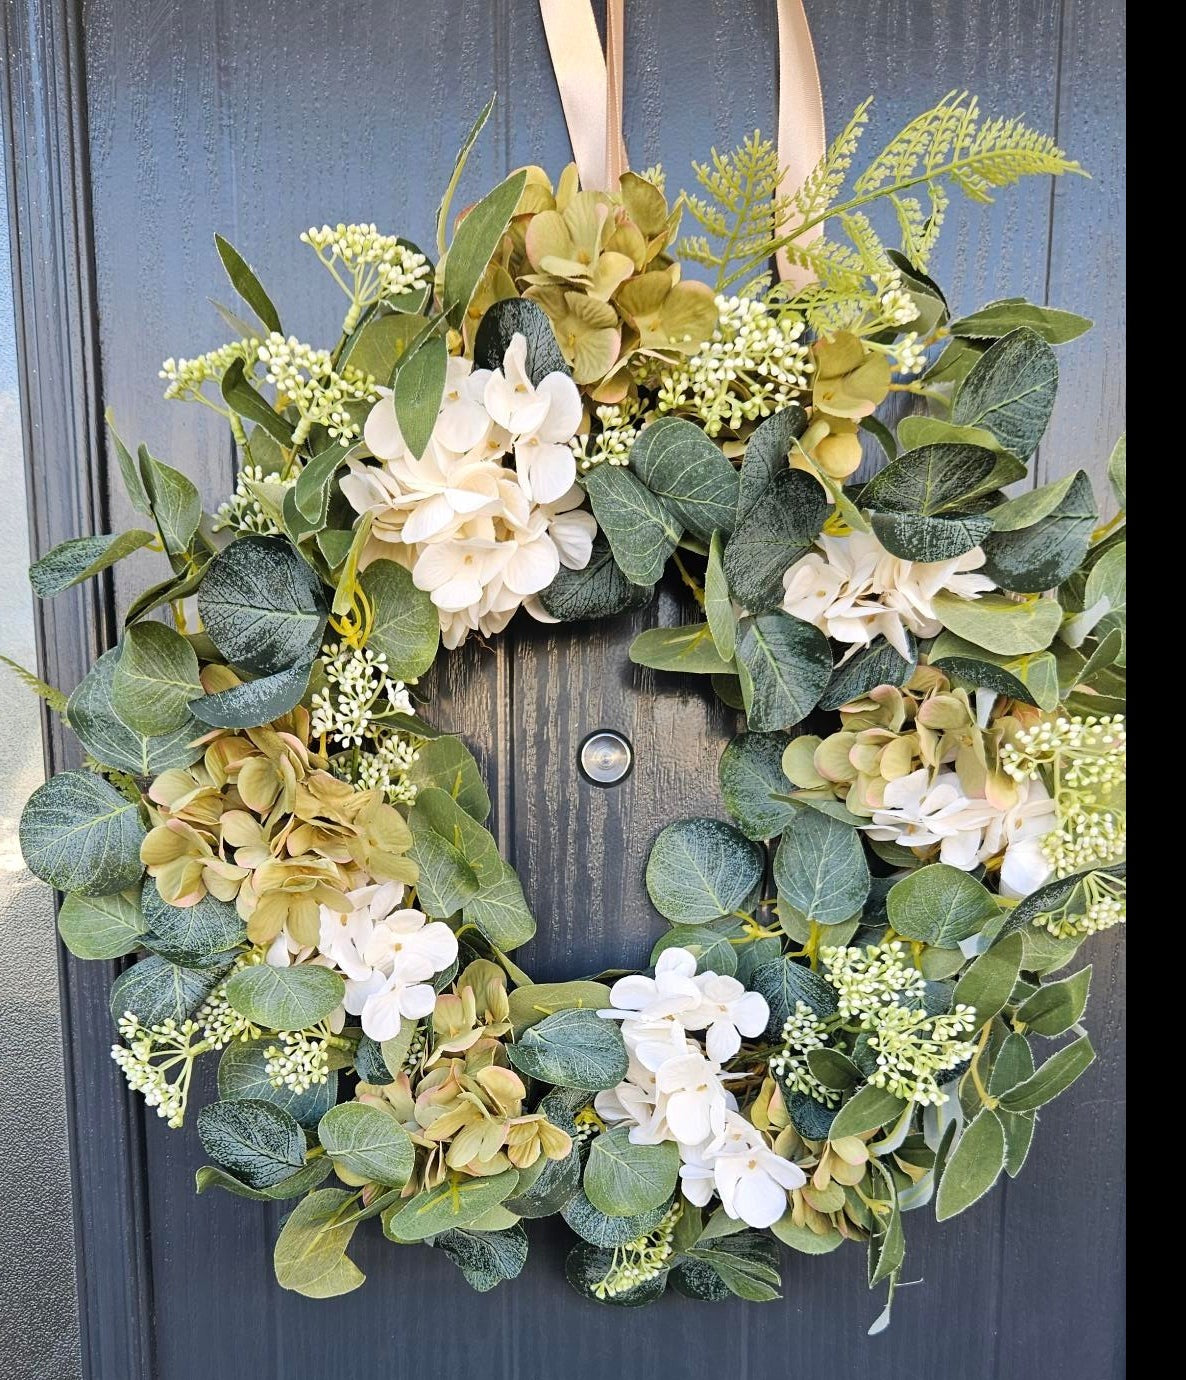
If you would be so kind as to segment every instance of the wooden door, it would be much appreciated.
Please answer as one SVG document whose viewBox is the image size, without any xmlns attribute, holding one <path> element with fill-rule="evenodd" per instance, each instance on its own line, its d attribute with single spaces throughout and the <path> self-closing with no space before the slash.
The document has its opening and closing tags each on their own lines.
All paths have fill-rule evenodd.
<svg viewBox="0 0 1186 1380">
<path fill-rule="evenodd" d="M 209 508 L 228 492 L 233 468 L 229 438 L 213 415 L 160 401 L 159 360 L 219 344 L 222 327 L 205 298 L 221 291 L 211 235 L 223 231 L 260 270 L 303 339 L 327 335 L 337 307 L 296 237 L 313 222 L 370 219 L 427 243 L 441 183 L 470 118 L 493 89 L 500 103 L 466 175 L 471 194 L 527 160 L 558 169 L 570 156 L 535 0 L 61 0 L 7 4 L 13 197 L 36 547 L 132 519 L 110 474 L 98 419 L 112 407 L 122 429 L 197 479 Z M 862 1251 L 788 1259 L 783 1303 L 709 1306 L 673 1299 L 640 1314 L 598 1309 L 567 1290 L 562 1231 L 533 1229 L 533 1259 L 519 1282 L 478 1297 L 435 1252 L 397 1250 L 368 1230 L 352 1250 L 370 1280 L 355 1294 L 318 1304 L 277 1289 L 269 1259 L 281 1211 L 192 1192 L 199 1145 L 131 1105 L 107 1056 L 106 978 L 99 964 L 66 966 L 84 1366 L 93 1380 L 382 1376 L 782 1376 L 1095 1379 L 1122 1374 L 1122 936 L 1095 941 L 1092 1028 L 1102 1058 L 1076 1091 L 1046 1112 L 1028 1170 L 946 1230 L 916 1215 L 906 1276 L 926 1283 L 901 1294 L 888 1336 L 864 1337 L 879 1304 L 865 1290 Z M 988 108 L 1027 115 L 1091 167 L 1095 181 L 1029 185 L 989 212 L 955 208 L 938 272 L 961 309 L 1017 292 L 1095 317 L 1097 330 L 1064 352 L 1064 385 L 1036 481 L 1083 464 L 1099 476 L 1123 413 L 1122 8 L 1119 0 L 817 0 L 809 6 L 832 127 L 873 90 L 878 133 L 955 87 L 979 90 Z M 718 809 L 714 771 L 731 717 L 682 681 L 630 667 L 625 648 L 638 626 L 679 618 L 678 596 L 666 592 L 647 613 L 573 631 L 518 623 L 489 649 L 470 644 L 440 668 L 433 715 L 469 739 L 489 776 L 499 837 L 539 916 L 539 937 L 520 958 L 540 980 L 643 961 L 662 925 L 645 898 L 641 870 L 654 833 L 673 817 Z M 775 18 L 771 0 L 629 0 L 626 127 L 635 163 L 663 162 L 678 188 L 692 158 L 774 122 Z M 50 677 L 72 686 L 140 575 L 129 561 L 106 594 L 67 596 L 43 612 L 43 660 Z M 602 726 L 631 739 L 637 767 L 623 785 L 599 791 L 577 774 L 577 744 Z M 57 768 L 74 752 L 61 733 L 50 744 Z"/>
</svg>

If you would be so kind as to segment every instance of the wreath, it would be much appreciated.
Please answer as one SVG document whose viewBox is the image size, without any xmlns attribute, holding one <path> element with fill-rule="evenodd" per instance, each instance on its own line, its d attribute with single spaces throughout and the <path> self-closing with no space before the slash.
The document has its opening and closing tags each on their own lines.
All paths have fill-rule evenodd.
<svg viewBox="0 0 1186 1380">
<path fill-rule="evenodd" d="M 784 190 L 775 149 L 758 136 L 694 169 L 699 189 L 668 201 L 662 171 L 626 172 L 611 194 L 520 168 L 457 218 L 449 205 L 489 105 L 463 148 L 438 215 L 438 259 L 369 223 L 313 228 L 301 237 L 349 301 L 338 342 L 326 350 L 289 337 L 258 275 L 226 240 L 215 243 L 246 318 L 220 306 L 233 342 L 162 366 L 166 397 L 196 401 L 224 415 L 241 454 L 234 494 L 210 517 L 185 474 L 111 433 L 115 459 L 144 529 L 68 540 L 31 567 L 35 593 L 51 597 L 146 548 L 167 568 L 129 607 L 121 636 L 69 696 L 23 673 L 79 738 L 86 760 L 35 790 L 20 823 L 29 868 L 63 894 L 58 925 L 71 954 L 121 965 L 111 990 L 115 1062 L 170 1128 L 183 1124 L 196 1061 L 216 1058 L 218 1098 L 195 1114 L 205 1154 L 196 1189 L 293 1204 L 274 1249 L 279 1285 L 320 1299 L 364 1282 L 347 1246 L 368 1218 L 394 1243 L 436 1247 L 481 1291 L 520 1274 L 528 1249 L 524 1221 L 559 1213 L 575 1236 L 566 1275 L 589 1299 L 634 1307 L 674 1289 L 701 1300 L 778 1298 L 780 1243 L 811 1255 L 866 1241 L 873 1285 L 900 1277 L 905 1212 L 931 1203 L 946 1220 L 1022 1169 L 1039 1111 L 1095 1058 L 1082 1024 L 1092 969 L 1064 974 L 1084 939 L 1125 919 L 1125 546 L 1122 516 L 1101 524 L 1085 472 L 1015 494 L 1055 404 L 1057 347 L 1088 329 L 1085 319 L 1016 298 L 956 318 L 926 268 L 953 188 L 980 202 L 1024 175 L 1078 171 L 1048 139 L 953 95 L 908 124 L 854 179 L 849 173 L 869 110 L 863 105 L 799 192 Z M 521 885 L 486 826 L 491 800 L 465 743 L 436 729 L 417 693 L 440 648 L 498 634 L 518 612 L 559 623 L 643 609 L 670 566 L 696 603 L 694 622 L 643 631 L 629 651 L 638 665 L 696 676 L 746 720 L 719 760 L 723 817 L 675 820 L 652 842 L 645 885 L 665 930 L 646 969 L 537 985 L 511 958 L 537 926 Z M 874 224 L 878 206 L 894 211 L 902 247 L 888 248 Z M 875 414 L 895 394 L 919 406 L 891 427 Z M 1122 511 L 1126 455 L 1121 441 L 1108 469 Z M 776 252 L 798 270 L 798 286 L 767 273 Z M 858 482 L 863 457 L 880 450 L 881 468 Z"/>
</svg>

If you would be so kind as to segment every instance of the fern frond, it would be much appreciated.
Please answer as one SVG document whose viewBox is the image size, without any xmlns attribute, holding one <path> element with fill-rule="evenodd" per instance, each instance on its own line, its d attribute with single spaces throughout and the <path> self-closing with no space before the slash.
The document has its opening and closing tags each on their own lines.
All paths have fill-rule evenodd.
<svg viewBox="0 0 1186 1380">
<path fill-rule="evenodd" d="M 681 203 L 707 234 L 683 238 L 678 249 L 681 256 L 717 270 L 717 289 L 723 286 L 735 262 L 762 258 L 764 248 L 777 235 L 778 217 L 783 201 L 778 191 L 782 173 L 774 144 L 755 131 L 734 151 L 724 154 L 712 149 L 708 163 L 693 163 L 693 169 L 704 196 L 685 193 Z"/>
<path fill-rule="evenodd" d="M 31 690 L 46 701 L 50 708 L 56 712 L 64 715 L 69 698 L 60 690 L 48 683 L 39 679 L 35 674 L 7 656 L 0 655 L 0 661 L 4 664 Z"/>
<path fill-rule="evenodd" d="M 791 198 L 795 219 L 801 222 L 812 220 L 824 215 L 842 191 L 868 121 L 872 100 L 871 96 L 858 107 L 841 133 L 832 142 L 824 158 L 808 176 L 801 187 Z M 779 224 L 786 225 L 788 217 L 782 217 Z"/>
</svg>

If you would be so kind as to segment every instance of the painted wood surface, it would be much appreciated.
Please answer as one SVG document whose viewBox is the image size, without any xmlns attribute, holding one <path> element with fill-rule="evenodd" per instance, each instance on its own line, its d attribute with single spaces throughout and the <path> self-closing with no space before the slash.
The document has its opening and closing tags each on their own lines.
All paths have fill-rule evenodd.
<svg viewBox="0 0 1186 1380">
<path fill-rule="evenodd" d="M 533 1229 L 533 1258 L 519 1284 L 476 1297 L 437 1254 L 402 1252 L 364 1231 L 353 1254 L 371 1278 L 363 1291 L 325 1304 L 282 1293 L 271 1280 L 270 1255 L 281 1211 L 191 1192 L 197 1139 L 149 1120 L 139 1163 L 139 1121 L 121 1133 L 101 1119 L 100 1097 L 110 1089 L 97 971 L 74 977 L 90 1043 L 77 1071 L 82 1235 L 90 1272 L 118 1271 L 135 1244 L 152 1276 L 141 1289 L 152 1358 L 121 1364 L 109 1345 L 93 1347 L 95 1379 L 229 1377 L 482 1374 L 486 1380 L 603 1373 L 622 1377 L 811 1375 L 1105 1380 L 1122 1374 L 1123 1106 L 1123 943 L 1115 934 L 1095 942 L 1091 1028 L 1102 1058 L 1085 1081 L 1044 1114 L 1028 1172 L 944 1229 L 917 1213 L 909 1222 L 908 1278 L 926 1282 L 901 1294 L 888 1336 L 863 1336 L 880 1303 L 865 1290 L 862 1251 L 787 1260 L 785 1301 L 774 1305 L 696 1305 L 676 1299 L 639 1314 L 596 1309 L 563 1283 L 564 1230 Z M 164 356 L 198 353 L 225 338 L 207 297 L 224 293 L 211 235 L 224 232 L 262 274 L 292 332 L 317 340 L 331 333 L 341 304 L 296 235 L 312 222 L 370 219 L 427 243 L 441 181 L 472 114 L 494 87 L 501 102 L 466 176 L 470 196 L 525 160 L 559 169 L 569 152 L 534 1 L 255 0 L 250 4 L 172 0 L 84 0 L 76 80 L 85 77 L 80 226 L 93 275 L 94 341 L 84 346 L 86 415 L 110 405 L 122 430 L 196 478 L 210 507 L 231 485 L 232 449 L 219 420 L 198 407 L 162 403 L 156 372 Z M 832 128 L 871 90 L 879 94 L 872 141 L 951 88 L 978 90 L 986 106 L 1054 130 L 1094 177 L 1027 186 L 991 210 L 953 207 L 936 271 L 960 310 L 1018 292 L 1096 317 L 1097 330 L 1061 352 L 1064 391 L 1038 466 L 1043 479 L 1081 465 L 1098 476 L 1123 418 L 1123 10 L 1116 0 L 819 0 L 809 5 Z M 589 629 L 542 629 L 520 622 L 490 648 L 470 645 L 437 672 L 433 715 L 468 738 L 488 773 L 499 836 L 538 914 L 541 934 L 520 959 L 543 979 L 642 961 L 664 925 L 646 901 L 641 872 L 651 839 L 673 817 L 719 810 L 714 771 L 733 718 L 681 680 L 630 667 L 625 648 L 637 627 L 680 618 L 679 599 L 668 592 L 651 611 Z M 689 159 L 774 122 L 774 6 L 764 0 L 633 0 L 628 6 L 626 133 L 637 166 L 663 161 L 673 187 L 685 184 Z M 113 523 L 131 521 L 92 435 L 34 456 L 55 541 L 109 505 Z M 622 786 L 598 791 L 577 774 L 577 744 L 599 726 L 626 733 L 637 767 Z M 79 667 L 103 612 L 83 607 L 59 632 L 63 668 Z M 119 1236 L 100 1183 L 123 1183 L 118 1206 L 145 1205 L 136 1244 Z M 130 561 L 115 584 L 117 606 L 144 580 Z M 97 489 L 81 493 L 70 472 L 84 451 Z"/>
</svg>

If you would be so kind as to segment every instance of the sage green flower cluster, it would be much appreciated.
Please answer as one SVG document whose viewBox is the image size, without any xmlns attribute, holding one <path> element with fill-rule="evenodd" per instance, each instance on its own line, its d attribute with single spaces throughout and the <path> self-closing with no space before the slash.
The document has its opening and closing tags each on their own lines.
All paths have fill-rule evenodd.
<svg viewBox="0 0 1186 1380">
<path fill-rule="evenodd" d="M 614 1249 L 612 1265 L 606 1275 L 593 1288 L 594 1295 L 601 1301 L 627 1293 L 661 1274 L 672 1256 L 674 1233 L 683 1210 L 683 1201 L 678 1198 L 669 1211 L 652 1230 Z"/>
<path fill-rule="evenodd" d="M 802 318 L 777 316 L 755 298 L 718 295 L 716 301 L 719 321 L 710 339 L 696 353 L 661 373 L 657 402 L 659 413 L 689 416 L 701 421 L 708 436 L 718 437 L 724 429 L 735 433 L 795 402 L 808 387 L 813 366 L 808 347 L 801 339 L 807 326 Z"/>
<path fill-rule="evenodd" d="M 220 505 L 215 514 L 214 531 L 230 529 L 246 534 L 280 535 L 280 528 L 260 498 L 260 491 L 275 493 L 279 490 L 279 500 L 283 502 L 283 492 L 294 485 L 300 471 L 295 467 L 289 476 L 267 471 L 262 466 L 248 463 L 242 466 L 237 476 L 234 490 L 230 498 Z"/>
<path fill-rule="evenodd" d="M 272 331 L 259 348 L 258 359 L 265 367 L 267 381 L 274 385 L 286 404 L 294 406 L 300 417 L 290 440 L 294 446 L 302 444 L 316 424 L 324 426 L 331 437 L 345 446 L 361 434 L 362 427 L 349 410 L 351 404 L 371 404 L 378 398 L 374 379 L 347 364 L 340 373 L 334 368 L 330 352 Z"/>
<path fill-rule="evenodd" d="M 1125 795 L 1127 748 L 1124 715 L 1099 717 L 1062 716 L 1043 720 L 1014 734 L 1001 753 L 1002 768 L 1016 781 L 1045 778 L 1057 809 L 1058 826 L 1042 839 L 1042 849 L 1059 878 L 1119 860 L 1126 852 L 1126 804 Z"/>
<path fill-rule="evenodd" d="M 265 1071 L 272 1086 L 300 1094 L 326 1082 L 329 1075 L 329 1030 L 323 1027 L 316 1027 L 311 1030 L 283 1031 L 278 1033 L 276 1042 L 265 1049 Z"/>
<path fill-rule="evenodd" d="M 351 300 L 351 305 L 342 329 L 347 335 L 358 323 L 365 309 L 383 298 L 398 297 L 415 292 L 427 292 L 432 280 L 432 269 L 425 255 L 397 236 L 382 234 L 374 223 L 349 224 L 339 223 L 335 226 L 312 227 L 300 235 L 300 240 L 314 249 L 320 261 Z"/>
<path fill-rule="evenodd" d="M 823 1085 L 810 1068 L 809 1054 L 853 1035 L 865 1040 L 876 1064 L 867 1073 L 867 1082 L 905 1100 L 922 1105 L 940 1105 L 947 1099 L 940 1087 L 940 1075 L 953 1071 L 973 1055 L 975 1046 L 961 1038 L 975 1030 L 975 1010 L 959 1004 L 949 1013 L 931 1015 L 922 1004 L 926 989 L 925 978 L 908 962 L 906 947 L 898 940 L 888 944 L 859 947 L 826 947 L 820 950 L 822 972 L 838 997 L 835 1013 L 822 1017 L 800 999 L 783 1026 L 781 1048 L 768 1060 L 768 1067 L 784 1091 L 802 1093 L 831 1108 L 841 1100 L 838 1092 Z"/>
<path fill-rule="evenodd" d="M 829 1107 L 834 1107 L 840 1102 L 840 1092 L 825 1086 L 811 1070 L 807 1055 L 813 1051 L 828 1046 L 830 1042 L 829 1027 L 806 1002 L 797 1000 L 794 1011 L 786 1018 L 781 1034 L 782 1048 L 768 1060 L 768 1067 L 786 1091 L 803 1093 Z"/>
</svg>

